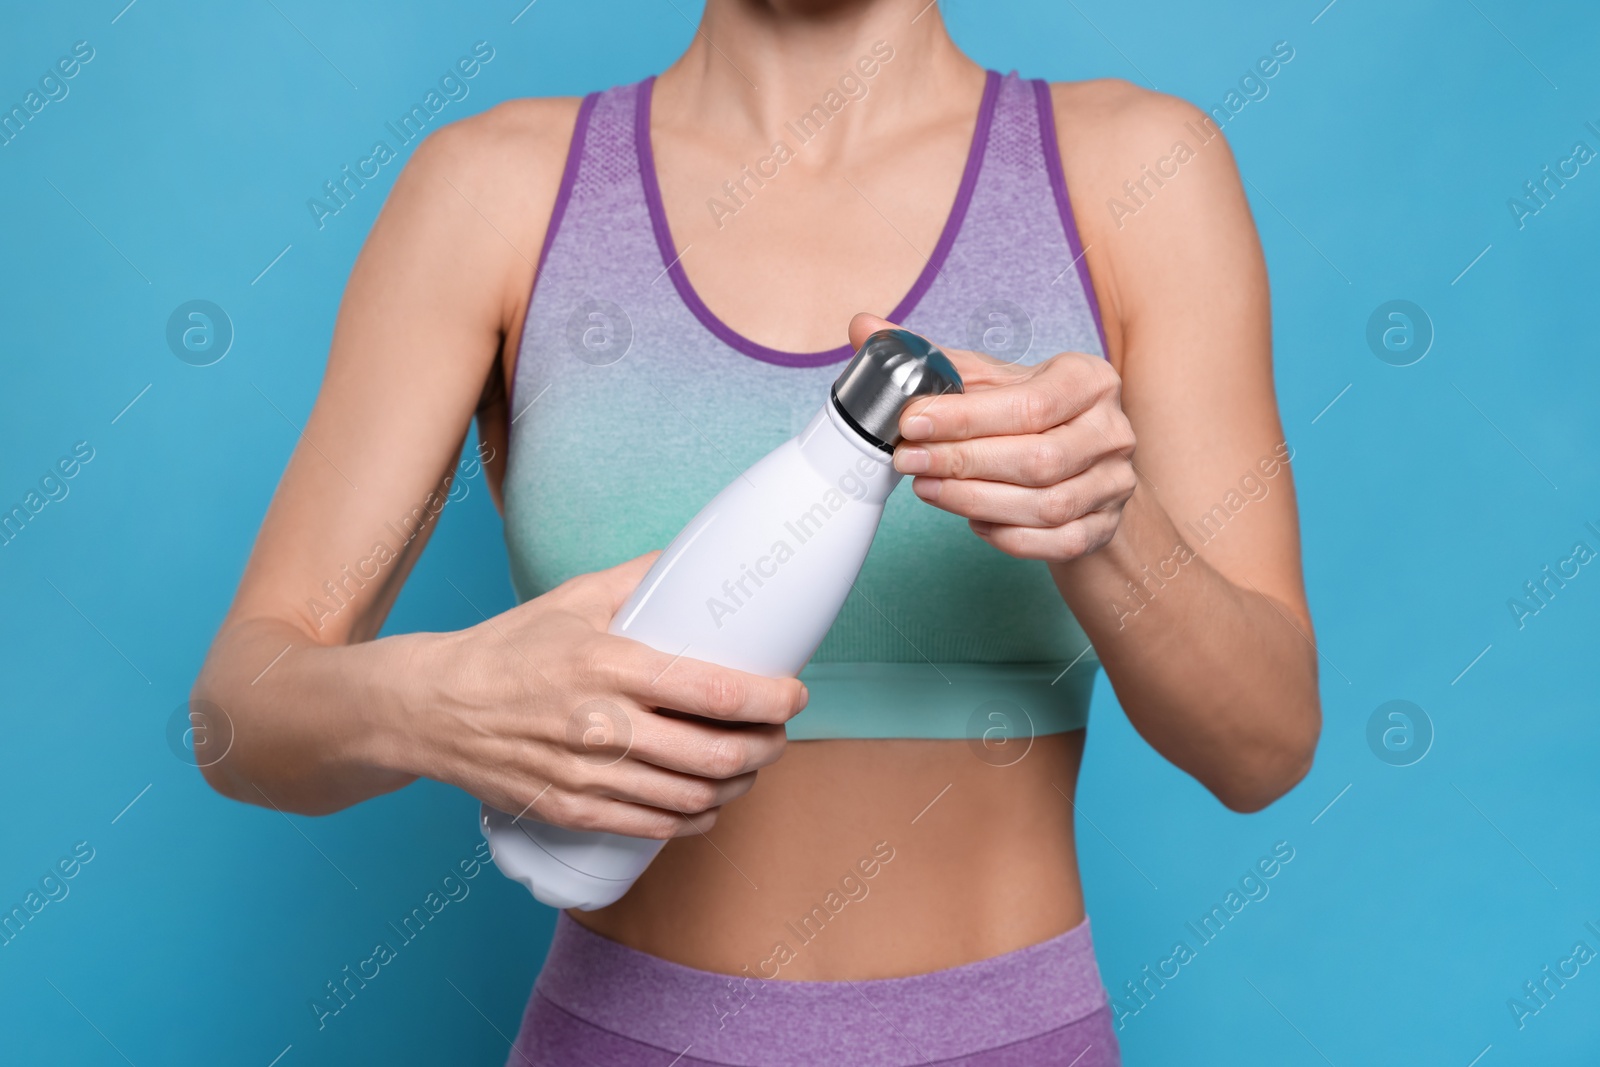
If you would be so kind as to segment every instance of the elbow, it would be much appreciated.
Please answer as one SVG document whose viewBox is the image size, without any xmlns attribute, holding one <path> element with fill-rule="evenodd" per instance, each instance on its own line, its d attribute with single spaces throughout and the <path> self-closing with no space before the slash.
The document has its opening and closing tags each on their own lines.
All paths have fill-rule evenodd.
<svg viewBox="0 0 1600 1067">
<path fill-rule="evenodd" d="M 280 789 L 282 783 L 272 784 L 272 778 L 265 790 L 258 782 L 258 776 L 242 767 L 234 755 L 220 748 L 213 751 L 218 761 L 197 764 L 202 776 L 215 792 L 230 800 L 259 807 L 271 809 L 287 815 L 320 816 L 335 814 L 348 806 L 322 794 L 304 795 L 292 789 Z"/>
<path fill-rule="evenodd" d="M 1213 785 L 1211 790 L 1221 803 L 1231 811 L 1242 814 L 1251 814 L 1263 810 L 1292 790 L 1311 770 L 1313 760 L 1311 751 L 1306 751 L 1303 755 L 1279 761 L 1269 768 L 1262 768 L 1252 775 Z"/>
<path fill-rule="evenodd" d="M 1303 726 L 1284 732 L 1282 736 L 1253 753 L 1245 766 L 1237 766 L 1224 778 L 1207 784 L 1211 791 L 1225 807 L 1237 813 L 1248 814 L 1263 810 L 1288 793 L 1307 776 L 1313 766 L 1315 751 L 1320 733 L 1320 709 L 1314 702 L 1309 713 L 1302 718 Z"/>
<path fill-rule="evenodd" d="M 219 795 L 233 801 L 261 806 L 267 806 L 263 795 L 250 787 L 249 781 L 226 757 L 212 763 L 200 762 L 197 766 L 206 783 Z"/>
<path fill-rule="evenodd" d="M 188 720 L 182 735 L 181 756 L 197 768 L 209 787 L 225 798 L 243 803 L 306 814 L 322 813 L 298 811 L 298 806 L 278 806 L 257 784 L 261 768 L 251 768 L 246 761 L 247 748 L 239 743 L 239 724 L 221 702 L 228 697 L 209 684 L 204 673 L 192 691 L 187 706 Z"/>
<path fill-rule="evenodd" d="M 235 724 L 223 706 L 215 701 L 201 682 L 194 687 L 187 703 L 187 723 L 182 724 L 181 739 L 173 736 L 172 741 L 180 756 L 197 768 L 205 780 L 215 791 L 231 799 L 244 800 L 237 789 L 241 783 L 230 761 L 235 756 Z"/>
</svg>

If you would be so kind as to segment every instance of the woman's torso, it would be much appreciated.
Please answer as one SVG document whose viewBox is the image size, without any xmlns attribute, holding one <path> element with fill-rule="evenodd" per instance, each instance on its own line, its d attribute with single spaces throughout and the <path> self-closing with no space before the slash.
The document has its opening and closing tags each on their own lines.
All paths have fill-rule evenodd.
<svg viewBox="0 0 1600 1067">
<path fill-rule="evenodd" d="M 720 145 L 675 110 L 666 84 L 649 116 L 630 86 L 585 105 L 546 244 L 513 380 L 506 512 L 514 575 L 522 597 L 665 543 L 714 491 L 813 415 L 847 353 L 831 350 L 851 312 L 897 309 L 896 320 L 941 342 L 1031 363 L 1065 349 L 1105 352 L 1085 274 L 1048 171 L 1054 127 L 1034 85 L 974 72 L 964 116 L 911 132 L 905 145 L 852 145 L 823 128 L 780 164 L 747 145 Z M 1095 661 L 1042 566 L 1000 557 L 952 518 L 902 492 L 893 497 L 879 542 L 932 546 L 954 578 L 934 595 L 917 585 L 901 554 L 878 550 L 817 659 L 832 664 L 886 663 L 943 677 L 939 662 L 1061 668 L 1058 688 L 1040 680 L 1023 703 L 999 701 L 1001 719 L 984 718 L 985 675 L 948 682 L 950 708 L 971 706 L 978 727 L 969 738 L 798 741 L 705 836 L 673 842 L 625 899 L 581 921 L 617 940 L 688 965 L 731 973 L 769 961 L 777 945 L 804 945 L 781 968 L 782 978 L 879 977 L 930 970 L 1002 953 L 1061 933 L 1083 917 L 1072 841 L 1072 798 L 1082 746 L 1081 722 Z M 812 680 L 814 719 L 826 723 L 831 693 L 828 679 Z M 913 708 L 886 708 L 874 732 L 889 738 Z M 829 936 L 808 937 L 805 915 L 834 916 Z M 865 859 L 888 856 L 870 881 L 846 881 Z M 985 721 L 999 722 L 1006 744 L 982 737 Z M 841 716 L 809 736 L 839 736 Z M 744 175 L 748 163 L 767 177 L 760 185 Z M 791 735 L 808 736 L 804 712 Z"/>
</svg>

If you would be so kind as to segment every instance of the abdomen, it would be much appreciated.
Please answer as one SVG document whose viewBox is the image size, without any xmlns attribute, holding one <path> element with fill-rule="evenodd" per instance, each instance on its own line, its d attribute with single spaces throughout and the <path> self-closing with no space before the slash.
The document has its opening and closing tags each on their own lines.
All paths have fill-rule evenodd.
<svg viewBox="0 0 1600 1067">
<path fill-rule="evenodd" d="M 1085 735 L 1078 731 L 1036 738 L 1021 761 L 997 767 L 962 740 L 835 740 L 792 743 L 780 762 L 761 771 L 753 791 L 726 807 L 710 834 L 673 840 L 625 898 L 608 908 L 572 917 L 607 937 L 660 957 L 704 970 L 798 980 L 870 979 L 924 973 L 998 955 L 1059 935 L 1084 918 L 1075 854 L 1071 804 Z"/>
</svg>

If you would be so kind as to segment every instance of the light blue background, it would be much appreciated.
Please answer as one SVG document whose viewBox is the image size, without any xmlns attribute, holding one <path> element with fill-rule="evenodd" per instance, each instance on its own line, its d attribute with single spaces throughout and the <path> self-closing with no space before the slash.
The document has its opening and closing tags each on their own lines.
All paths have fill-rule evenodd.
<svg viewBox="0 0 1600 1067">
<path fill-rule="evenodd" d="M 1595 249 L 1600 238 L 1600 165 L 1590 165 L 1520 231 L 1505 202 L 1600 122 L 1600 15 L 1591 4 L 1478 0 L 1306 3 L 955 2 L 946 9 L 956 39 L 984 64 L 1055 79 L 1118 76 L 1212 105 L 1279 39 L 1297 56 L 1226 129 L 1243 169 L 1273 275 L 1280 400 L 1301 496 L 1307 575 L 1322 648 L 1326 726 L 1314 773 L 1266 813 L 1232 815 L 1135 737 L 1102 681 L 1081 792 L 1080 845 L 1104 978 L 1113 991 L 1157 959 L 1276 841 L 1290 841 L 1296 857 L 1122 1032 L 1127 1063 L 1579 1064 L 1600 1058 L 1600 964 L 1591 964 L 1519 1032 L 1506 1001 L 1600 923 L 1600 731 L 1594 722 L 1600 568 L 1587 567 L 1519 631 L 1506 602 L 1580 540 L 1600 549 L 1597 477 Z M 95 859 L 0 954 L 0 1061 L 91 1064 L 501 1063 L 554 918 L 491 871 L 320 1033 L 306 1003 L 473 849 L 475 800 L 428 782 L 326 819 L 290 817 L 220 799 L 169 749 L 164 729 L 192 682 L 317 388 L 343 282 L 398 165 L 318 232 L 304 203 L 479 39 L 498 52 L 446 119 L 516 96 L 581 93 L 658 71 L 690 40 L 692 4 L 538 2 L 513 22 L 525 0 L 320 4 L 302 0 L 93 0 L 8 7 L 0 19 L 0 101 L 12 105 L 73 42 L 87 38 L 98 54 L 11 146 L 0 148 L 1 502 L 9 509 L 75 441 L 90 441 L 96 457 L 0 556 L 4 771 L 0 781 L 0 905 L 9 910 L 79 840 Z M 496 518 L 480 479 L 448 515 L 392 615 L 389 630 L 462 628 L 479 618 L 449 582 L 492 611 L 513 604 Z M 201 369 L 176 360 L 163 339 L 169 312 L 198 297 L 224 306 L 238 334 L 225 360 Z M 1397 297 L 1425 307 L 1438 334 L 1425 360 L 1401 369 L 1378 360 L 1364 341 L 1369 313 Z M 1406 768 L 1380 762 L 1365 740 L 1369 715 L 1391 698 L 1422 706 L 1437 732 L 1426 758 Z"/>
</svg>

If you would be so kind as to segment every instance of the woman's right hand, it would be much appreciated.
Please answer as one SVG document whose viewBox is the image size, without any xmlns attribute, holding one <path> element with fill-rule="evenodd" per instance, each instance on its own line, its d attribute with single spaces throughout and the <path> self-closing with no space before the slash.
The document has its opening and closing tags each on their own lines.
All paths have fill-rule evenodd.
<svg viewBox="0 0 1600 1067">
<path fill-rule="evenodd" d="M 659 553 L 651 553 L 610 569 L 573 578 L 549 592 L 467 630 L 427 636 L 417 701 L 409 703 L 391 743 L 397 769 L 457 785 L 498 810 L 573 829 L 661 839 L 706 831 L 714 823 L 720 806 L 750 790 L 758 769 L 778 759 L 787 741 L 783 724 L 806 705 L 806 689 L 798 680 L 762 677 L 667 653 L 607 632 L 611 620 Z"/>
</svg>

